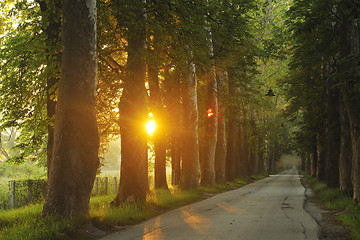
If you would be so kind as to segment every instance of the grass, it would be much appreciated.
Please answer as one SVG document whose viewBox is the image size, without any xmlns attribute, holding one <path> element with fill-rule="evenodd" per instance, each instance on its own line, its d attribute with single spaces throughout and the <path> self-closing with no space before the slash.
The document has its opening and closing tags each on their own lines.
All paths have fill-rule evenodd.
<svg viewBox="0 0 360 240">
<path fill-rule="evenodd" d="M 77 227 L 81 224 L 73 219 L 65 219 L 58 217 L 41 218 L 42 204 L 37 204 L 10 210 L 0 211 L 0 239 L 5 240 L 19 240 L 17 239 L 30 240 L 36 239 L 40 240 L 51 239 L 57 240 L 64 239 L 72 239 L 76 233 Z"/>
<path fill-rule="evenodd" d="M 306 180 L 312 187 L 316 195 L 321 201 L 327 209 L 331 210 L 344 211 L 336 217 L 342 224 L 348 228 L 351 236 L 353 240 L 360 240 L 360 205 L 353 202 L 351 198 L 338 190 L 338 189 L 327 187 L 326 183 L 315 181 L 317 180 L 304 173 L 301 173 L 305 176 Z"/>
<path fill-rule="evenodd" d="M 184 191 L 174 188 L 167 190 L 153 190 L 148 194 L 146 203 L 125 203 L 115 208 L 110 206 L 111 201 L 115 198 L 114 194 L 110 195 L 93 197 L 90 200 L 89 213 L 90 217 L 86 219 L 80 219 L 53 217 L 42 218 L 41 215 L 43 205 L 39 204 L 31 205 L 16 209 L 0 211 L 0 240 L 31 239 L 43 240 L 48 239 L 60 240 L 67 239 L 87 239 L 79 229 L 83 226 L 90 223 L 101 229 L 106 231 L 113 230 L 115 226 L 132 225 L 153 217 L 171 209 L 204 199 L 207 196 L 233 189 L 235 187 L 240 187 L 248 183 L 265 177 L 265 175 L 250 177 L 244 180 L 238 179 L 223 185 L 215 185 L 211 187 L 203 187 L 196 190 L 188 191 Z"/>
</svg>

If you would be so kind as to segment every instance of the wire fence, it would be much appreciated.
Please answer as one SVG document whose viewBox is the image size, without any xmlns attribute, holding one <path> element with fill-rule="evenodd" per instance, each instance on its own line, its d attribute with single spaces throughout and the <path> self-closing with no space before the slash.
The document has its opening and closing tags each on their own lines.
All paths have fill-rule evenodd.
<svg viewBox="0 0 360 240">
<path fill-rule="evenodd" d="M 47 185 L 47 181 L 42 179 L 36 180 L 14 180 L 8 181 L 7 187 L 6 184 L 0 185 L 0 210 L 4 210 L 13 208 L 17 208 L 31 204 L 40 203 L 44 201 L 46 195 Z M 90 196 L 98 196 L 102 195 L 115 194 L 118 189 L 118 177 L 96 177 L 92 191 Z"/>
</svg>

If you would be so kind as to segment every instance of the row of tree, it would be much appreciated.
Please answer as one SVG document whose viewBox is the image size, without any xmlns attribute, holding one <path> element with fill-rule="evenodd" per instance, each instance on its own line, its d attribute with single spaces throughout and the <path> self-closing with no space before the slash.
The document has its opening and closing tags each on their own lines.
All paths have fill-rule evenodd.
<svg viewBox="0 0 360 240">
<path fill-rule="evenodd" d="M 185 1 L 127 0 L 97 1 L 97 13 L 95 9 L 95 1 L 81 1 L 39 0 L 35 1 L 4 1 L 7 16 L 17 16 L 1 33 L 1 57 L 0 109 L 3 115 L 1 122 L 2 129 L 14 127 L 20 132 L 16 147 L 21 153 L 9 159 L 18 163 L 32 158 L 39 163 L 47 166 L 49 182 L 44 214 L 81 215 L 87 213 L 90 193 L 99 164 L 99 159 L 111 140 L 121 136 L 121 162 L 119 191 L 113 202 L 114 206 L 125 201 L 145 201 L 148 188 L 148 150 L 145 126 L 149 111 L 153 113 L 157 128 L 153 135 L 155 159 L 155 188 L 168 188 L 166 177 L 166 163 L 170 159 L 172 168 L 172 184 L 187 189 L 209 186 L 237 178 L 275 170 L 275 161 L 286 148 L 288 141 L 288 128 L 279 122 L 281 118 L 274 113 L 281 104 L 281 97 L 270 98 L 265 95 L 269 87 L 275 87 L 275 80 L 283 68 L 287 47 L 282 45 L 282 16 L 289 5 L 268 0 Z M 270 40 L 277 33 L 277 39 Z"/>
<path fill-rule="evenodd" d="M 293 41 L 293 55 L 289 77 L 284 83 L 288 88 L 287 93 L 291 104 L 288 110 L 288 114 L 296 118 L 302 129 L 296 133 L 297 144 L 304 160 L 304 169 L 319 180 L 326 181 L 329 186 L 336 187 L 352 196 L 355 201 L 360 201 L 360 173 L 359 169 L 360 159 L 360 134 L 359 130 L 360 118 L 360 87 L 359 83 L 360 49 L 359 24 L 360 2 L 352 0 L 314 1 L 296 0 L 289 12 L 289 24 L 291 28 Z"/>
</svg>

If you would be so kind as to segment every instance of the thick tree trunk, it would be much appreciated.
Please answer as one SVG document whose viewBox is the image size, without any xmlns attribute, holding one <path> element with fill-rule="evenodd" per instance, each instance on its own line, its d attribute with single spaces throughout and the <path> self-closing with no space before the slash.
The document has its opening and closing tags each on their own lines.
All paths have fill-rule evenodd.
<svg viewBox="0 0 360 240">
<path fill-rule="evenodd" d="M 316 143 L 316 138 L 315 140 L 313 143 L 312 150 L 312 152 L 310 154 L 310 174 L 312 177 L 316 177 L 317 164 L 318 160 L 317 148 Z M 315 135 L 314 138 L 315 138 L 317 137 Z"/>
<path fill-rule="evenodd" d="M 265 166 L 264 151 L 265 141 L 264 137 L 262 133 L 261 133 L 257 135 L 258 143 L 258 154 L 259 170 L 259 174 L 265 173 Z"/>
<path fill-rule="evenodd" d="M 119 191 L 112 204 L 117 205 L 123 202 L 142 202 L 146 201 L 146 196 L 148 189 L 147 140 L 145 125 L 148 118 L 148 114 L 146 106 L 146 99 L 145 78 L 146 72 L 145 53 L 146 49 L 145 42 L 145 12 L 142 4 L 143 0 L 138 0 L 130 3 L 130 14 L 135 17 L 134 21 L 128 24 L 128 53 L 126 77 L 122 94 L 119 106 L 120 114 L 121 144 L 121 165 Z"/>
<path fill-rule="evenodd" d="M 358 79 L 353 76 L 359 75 L 359 70 L 357 70 L 359 64 L 359 60 L 351 60 L 351 64 L 349 60 L 341 66 L 341 70 L 345 73 L 341 81 L 346 85 L 342 88 L 342 93 L 350 125 L 350 130 L 352 150 L 352 172 L 351 176 L 353 188 L 353 200 L 360 203 L 360 130 L 358 126 L 360 125 L 360 112 L 359 108 L 360 102 L 360 97 L 359 92 L 357 89 Z M 360 56 L 360 40 L 359 27 L 356 22 L 356 20 L 349 17 L 345 13 L 342 17 L 341 37 L 340 57 L 345 58 L 351 56 Z"/>
<path fill-rule="evenodd" d="M 236 173 L 236 162 L 238 158 L 237 143 L 236 145 L 237 140 L 238 126 L 234 116 L 231 114 L 229 117 L 227 127 L 227 150 L 226 163 L 225 172 L 226 180 L 231 181 L 235 179 Z"/>
<path fill-rule="evenodd" d="M 310 158 L 310 154 L 308 153 L 306 153 L 305 160 L 305 173 L 306 171 L 309 175 L 310 174 L 311 168 Z"/>
<path fill-rule="evenodd" d="M 225 81 L 226 74 L 221 70 L 217 68 L 216 74 L 218 86 L 218 123 L 217 140 L 215 156 L 215 182 L 219 184 L 224 184 L 226 179 L 225 178 L 225 172 L 227 148 L 226 149 L 227 144 L 226 137 L 226 125 L 225 108 L 224 97 L 225 89 L 225 85 L 226 79 Z"/>
<path fill-rule="evenodd" d="M 240 122 L 239 133 L 239 145 L 242 146 L 238 148 L 239 150 L 239 155 L 240 159 L 239 160 L 240 164 L 237 169 L 238 169 L 238 173 L 236 177 L 239 177 L 250 176 L 252 172 L 252 163 L 250 158 L 249 149 L 248 137 L 247 122 L 247 112 L 244 105 L 243 107 L 242 105 L 242 114 Z"/>
<path fill-rule="evenodd" d="M 352 169 L 352 149 L 351 140 L 350 127 L 347 113 L 345 107 L 343 100 L 340 107 L 341 136 L 340 145 L 340 150 L 339 171 L 339 175 L 340 191 L 341 191 L 351 196 L 352 194 L 351 169 Z"/>
<path fill-rule="evenodd" d="M 155 162 L 155 167 L 154 171 L 155 175 L 155 188 L 169 189 L 168 188 L 166 177 L 166 132 L 167 132 L 164 112 L 161 94 L 161 91 L 159 85 L 158 72 L 157 67 L 152 66 L 149 62 L 148 69 L 150 96 L 151 110 L 154 116 L 154 120 L 156 124 L 156 129 L 153 135 L 154 142 Z"/>
<path fill-rule="evenodd" d="M 324 125 L 320 127 L 320 134 L 317 135 L 317 150 L 318 158 L 317 164 L 316 177 L 318 181 L 325 181 L 326 179 L 326 151 L 327 153 L 324 136 L 326 135 L 325 125 Z"/>
<path fill-rule="evenodd" d="M 205 75 L 207 87 L 207 94 L 206 98 L 207 113 L 206 111 L 207 116 L 205 120 L 204 137 L 205 135 L 204 144 L 204 149 L 203 153 L 204 155 L 200 165 L 201 175 L 201 180 L 200 182 L 202 186 L 210 186 L 215 184 L 215 158 L 217 139 L 218 115 L 217 86 L 215 70 L 215 67 L 212 66 L 209 70 Z"/>
<path fill-rule="evenodd" d="M 167 107 L 165 109 L 166 113 L 166 117 L 168 120 L 167 124 L 169 131 L 169 136 L 171 148 L 171 163 L 172 173 L 171 177 L 173 186 L 180 186 L 181 162 L 181 144 L 182 146 L 180 135 L 182 127 L 182 109 L 180 101 L 180 78 L 179 71 L 176 69 L 170 72 L 170 67 L 165 65 L 164 71 L 164 75 L 165 79 L 164 83 L 165 93 L 165 102 Z"/>
<path fill-rule="evenodd" d="M 227 153 L 226 160 L 225 175 L 227 181 L 231 181 L 235 179 L 237 173 L 237 169 L 239 164 L 239 146 L 238 142 L 239 126 L 239 121 L 238 119 L 239 111 L 236 107 L 236 103 L 231 103 L 228 105 L 227 114 Z M 234 76 L 230 70 L 228 77 L 228 96 L 234 98 L 237 94 L 236 86 L 234 83 Z"/>
<path fill-rule="evenodd" d="M 99 162 L 98 155 L 99 139 L 96 119 L 95 104 L 97 66 L 96 39 L 96 1 L 71 1 L 63 0 L 63 44 L 62 71 L 56 113 L 54 146 L 53 159 L 50 170 L 46 200 L 43 210 L 43 215 L 87 215 L 90 196 Z"/>
<path fill-rule="evenodd" d="M 339 103 L 339 90 L 333 86 L 337 83 L 332 80 L 328 80 L 328 92 L 327 115 L 327 129 L 328 127 L 327 136 L 327 145 L 326 168 L 326 181 L 329 186 L 334 188 L 339 186 L 339 169 L 340 147 L 340 126 Z M 332 74 L 332 64 L 329 63 L 329 69 L 328 74 Z"/>
<path fill-rule="evenodd" d="M 255 120 L 255 113 L 252 109 L 251 114 L 250 124 L 251 126 L 251 134 L 249 138 L 249 157 L 250 161 L 252 164 L 253 169 L 251 169 L 252 174 L 256 174 L 255 175 L 259 174 L 259 167 L 258 148 L 258 143 L 257 138 L 259 134 L 257 128 Z"/>
<path fill-rule="evenodd" d="M 182 156 L 182 165 L 180 187 L 183 189 L 191 189 L 198 188 L 199 184 L 199 149 L 198 126 L 198 117 L 197 94 L 197 82 L 195 74 L 195 65 L 190 61 L 182 71 L 183 89 L 182 87 L 183 110 L 183 126 L 182 139 L 183 143 Z"/>
<path fill-rule="evenodd" d="M 55 121 L 56 93 L 57 85 L 60 79 L 61 51 L 61 39 L 60 35 L 61 29 L 61 0 L 57 0 L 49 2 L 47 2 L 44 0 L 36 0 L 40 7 L 42 18 L 42 28 L 46 36 L 47 65 L 47 83 L 46 87 L 47 97 L 47 108 L 48 130 L 47 153 L 47 164 L 48 178 L 50 172 L 52 159 L 54 140 L 54 119 Z"/>
</svg>

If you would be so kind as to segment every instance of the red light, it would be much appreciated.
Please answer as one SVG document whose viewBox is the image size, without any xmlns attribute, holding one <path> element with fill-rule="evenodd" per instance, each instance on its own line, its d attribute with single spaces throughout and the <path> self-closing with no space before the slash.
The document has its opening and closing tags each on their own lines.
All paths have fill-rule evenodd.
<svg viewBox="0 0 360 240">
<path fill-rule="evenodd" d="M 214 115 L 214 112 L 213 114 L 212 109 L 208 109 L 207 111 L 207 115 L 209 118 Z"/>
</svg>

